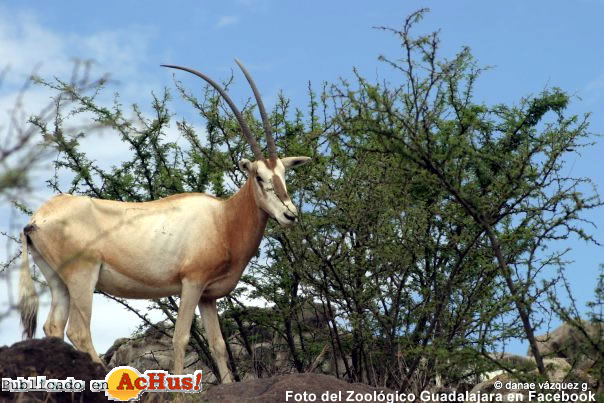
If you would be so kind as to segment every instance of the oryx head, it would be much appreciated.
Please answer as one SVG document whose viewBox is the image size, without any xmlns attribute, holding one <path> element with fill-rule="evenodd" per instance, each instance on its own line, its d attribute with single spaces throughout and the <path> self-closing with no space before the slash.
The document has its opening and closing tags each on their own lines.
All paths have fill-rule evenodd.
<svg viewBox="0 0 604 403">
<path fill-rule="evenodd" d="M 251 76 L 247 70 L 239 61 L 235 60 L 241 69 L 250 85 L 254 94 L 262 120 L 269 154 L 269 159 L 265 158 L 260 147 L 251 132 L 241 113 L 222 87 L 206 75 L 195 70 L 184 67 L 172 65 L 163 65 L 161 66 L 187 71 L 205 80 L 216 89 L 229 105 L 238 121 L 243 134 L 250 145 L 255 156 L 255 162 L 244 159 L 239 162 L 239 167 L 248 177 L 248 181 L 252 181 L 256 204 L 270 216 L 277 220 L 282 225 L 292 225 L 297 219 L 298 213 L 288 194 L 285 182 L 285 170 L 310 162 L 310 157 L 292 157 L 278 158 L 275 143 L 272 133 L 272 128 L 264 107 L 260 94 Z"/>
</svg>

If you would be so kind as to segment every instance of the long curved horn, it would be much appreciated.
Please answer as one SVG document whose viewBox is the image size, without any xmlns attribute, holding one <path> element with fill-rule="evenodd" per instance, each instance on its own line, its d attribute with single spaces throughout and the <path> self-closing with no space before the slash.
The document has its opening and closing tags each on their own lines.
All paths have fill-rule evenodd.
<svg viewBox="0 0 604 403">
<path fill-rule="evenodd" d="M 258 107 L 262 120 L 268 147 L 269 152 L 269 156 L 271 160 L 277 159 L 277 154 L 275 142 L 274 138 L 272 134 L 272 128 L 259 92 L 250 74 L 240 61 L 236 58 L 235 61 L 241 69 L 247 80 L 250 85 L 256 99 Z"/>
<path fill-rule="evenodd" d="M 253 152 L 257 160 L 265 160 L 263 153 L 256 140 L 252 134 L 240 111 L 238 109 L 234 103 L 221 86 L 209 77 L 198 71 L 185 67 L 174 65 L 160 65 L 163 67 L 171 68 L 186 71 L 200 77 L 214 87 L 225 100 L 232 110 L 238 121 L 244 135 L 252 149 Z"/>
</svg>

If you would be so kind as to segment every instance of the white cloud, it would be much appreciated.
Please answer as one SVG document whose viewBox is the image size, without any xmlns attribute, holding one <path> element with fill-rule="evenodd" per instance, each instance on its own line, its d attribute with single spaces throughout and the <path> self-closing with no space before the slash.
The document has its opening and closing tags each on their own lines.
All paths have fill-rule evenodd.
<svg viewBox="0 0 604 403">
<path fill-rule="evenodd" d="M 7 124 L 10 112 L 18 98 L 18 91 L 36 67 L 36 74 L 48 80 L 57 77 L 67 81 L 72 77 L 75 59 L 93 60 L 92 76 L 97 78 L 110 71 L 112 79 L 118 83 L 116 90 L 121 94 L 120 101 L 125 105 L 136 103 L 142 104 L 143 111 L 149 104 L 149 96 L 141 102 L 141 94 L 150 94 L 152 90 L 160 88 L 160 75 L 148 78 L 141 72 L 149 62 L 149 44 L 151 40 L 151 30 L 144 27 L 136 26 L 110 31 L 99 31 L 84 35 L 67 32 L 59 32 L 42 25 L 35 14 L 23 12 L 12 15 L 3 11 L 0 6 L 0 64 L 0 69 L 9 68 L 0 87 L 0 141 L 8 135 Z M 128 147 L 122 144 L 115 132 L 100 136 L 91 136 L 83 141 L 92 153 L 91 157 L 110 165 L 124 159 L 129 153 Z M 19 117 L 19 121 L 25 121 L 30 116 L 38 113 L 51 102 L 52 91 L 42 86 L 32 85 L 25 93 L 21 103 L 23 110 Z M 50 176 L 47 172 L 40 172 L 36 201 L 43 200 L 51 193 L 46 189 L 44 182 Z M 70 126 L 84 127 L 89 125 L 89 116 L 79 116 L 69 119 Z M 114 88 L 107 88 L 97 100 L 101 103 L 111 105 Z M 49 163 L 43 168 L 50 168 Z"/>
<path fill-rule="evenodd" d="M 141 64 L 147 62 L 148 46 L 152 36 L 152 30 L 139 26 L 109 31 L 101 31 L 87 35 L 65 32 L 57 32 L 41 25 L 36 16 L 30 13 L 21 13 L 14 15 L 0 12 L 0 62 L 10 67 L 10 72 L 5 83 L 20 85 L 36 66 L 40 66 L 40 74 L 49 73 L 54 76 L 69 77 L 73 67 L 73 59 L 78 58 L 95 60 L 99 70 L 119 73 L 119 78 L 122 79 L 139 74 Z"/>
<path fill-rule="evenodd" d="M 239 21 L 239 17 L 237 16 L 228 15 L 226 16 L 222 16 L 220 17 L 215 25 L 216 28 L 222 28 L 233 25 L 237 24 Z"/>
</svg>

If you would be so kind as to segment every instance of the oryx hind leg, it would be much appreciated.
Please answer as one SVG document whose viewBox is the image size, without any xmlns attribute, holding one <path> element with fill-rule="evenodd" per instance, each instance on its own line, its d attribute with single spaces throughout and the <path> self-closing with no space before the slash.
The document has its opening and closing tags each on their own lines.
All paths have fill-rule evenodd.
<svg viewBox="0 0 604 403">
<path fill-rule="evenodd" d="M 46 336 L 64 339 L 65 328 L 68 320 L 70 299 L 68 290 L 64 282 L 55 271 L 40 255 L 33 246 L 30 246 L 30 252 L 36 265 L 41 270 L 51 291 L 51 307 L 46 321 L 43 328 Z"/>
<path fill-rule="evenodd" d="M 196 306 L 205 287 L 185 280 L 183 280 L 180 298 L 180 304 L 173 337 L 174 355 L 174 365 L 173 373 L 178 375 L 183 374 L 184 368 L 184 358 L 187 346 L 189 341 L 191 328 Z"/>
<path fill-rule="evenodd" d="M 92 359 L 97 362 L 103 364 L 95 350 L 92 341 L 90 329 L 91 315 L 93 295 L 97 282 L 101 266 L 101 262 L 79 261 L 71 264 L 62 271 L 62 276 L 68 289 L 70 297 L 69 319 L 67 327 L 67 335 L 69 339 L 78 350 L 88 352 Z"/>
</svg>

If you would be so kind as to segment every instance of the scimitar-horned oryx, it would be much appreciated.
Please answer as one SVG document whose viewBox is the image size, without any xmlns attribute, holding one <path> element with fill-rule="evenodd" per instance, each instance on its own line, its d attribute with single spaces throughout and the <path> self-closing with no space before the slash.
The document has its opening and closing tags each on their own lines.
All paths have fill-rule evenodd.
<svg viewBox="0 0 604 403">
<path fill-rule="evenodd" d="M 105 200 L 62 194 L 54 197 L 37 210 L 22 232 L 22 262 L 20 280 L 20 305 L 24 336 L 31 339 L 35 332 L 38 300 L 29 269 L 28 250 L 50 286 L 52 299 L 50 311 L 44 326 L 45 335 L 63 338 L 66 325 L 68 337 L 76 348 L 89 353 L 94 361 L 101 362 L 93 346 L 90 331 L 91 307 L 95 288 L 119 297 L 132 298 L 155 298 L 180 295 L 180 305 L 173 338 L 174 354 L 174 374 L 181 374 L 195 308 L 199 306 L 210 346 L 223 382 L 233 382 L 227 363 L 226 347 L 218 324 L 216 299 L 226 296 L 234 289 L 251 257 L 257 252 L 269 215 L 285 226 L 293 224 L 297 219 L 298 213 L 288 194 L 284 180 L 285 170 L 309 162 L 309 157 L 278 157 L 270 123 L 258 91 L 251 76 L 242 64 L 236 61 L 252 88 L 263 123 L 269 154 L 266 158 L 240 112 L 221 86 L 202 73 L 188 68 L 171 65 L 164 66 L 189 72 L 203 79 L 215 88 L 230 106 L 255 156 L 256 161 L 240 160 L 239 167 L 247 176 L 246 183 L 227 201 L 199 193 L 178 194 L 155 201 L 135 203 Z"/>
</svg>

